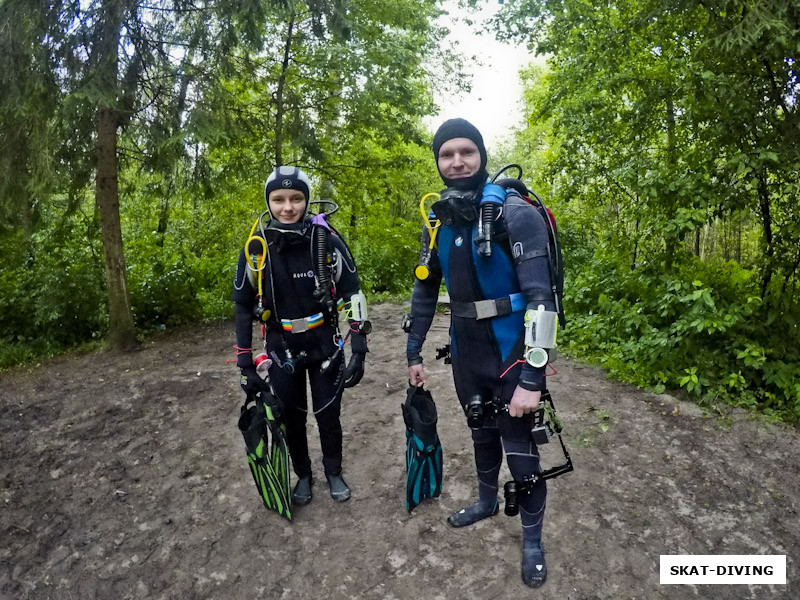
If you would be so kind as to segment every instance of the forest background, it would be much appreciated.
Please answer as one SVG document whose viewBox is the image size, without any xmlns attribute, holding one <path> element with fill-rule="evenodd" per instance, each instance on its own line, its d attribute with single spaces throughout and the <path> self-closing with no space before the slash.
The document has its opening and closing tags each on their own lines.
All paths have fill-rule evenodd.
<svg viewBox="0 0 800 600">
<path fill-rule="evenodd" d="M 418 252 L 420 196 L 440 188 L 423 120 L 437 111 L 432 92 L 469 93 L 468 52 L 444 44 L 438 0 L 66 0 L 60 1 L 2 0 L 0 12 L 0 367 L 29 362 L 76 347 L 128 349 L 157 329 L 232 317 L 231 285 L 236 255 L 263 206 L 263 178 L 277 164 L 299 165 L 314 177 L 314 197 L 334 200 L 341 207 L 332 221 L 351 245 L 370 301 L 408 299 Z M 800 306 L 796 293 L 800 263 L 800 130 L 797 63 L 800 46 L 800 8 L 782 0 L 637 0 L 599 5 L 581 0 L 510 0 L 485 27 L 500 39 L 528 45 L 532 55 L 546 55 L 548 64 L 523 70 L 525 120 L 502 148 L 490 148 L 490 172 L 509 161 L 523 165 L 526 181 L 555 212 L 565 258 L 567 327 L 558 337 L 562 352 L 603 365 L 612 375 L 657 392 L 681 389 L 706 406 L 722 401 L 750 408 L 771 418 L 800 423 Z M 463 0 L 464 14 L 486 2 Z"/>
</svg>

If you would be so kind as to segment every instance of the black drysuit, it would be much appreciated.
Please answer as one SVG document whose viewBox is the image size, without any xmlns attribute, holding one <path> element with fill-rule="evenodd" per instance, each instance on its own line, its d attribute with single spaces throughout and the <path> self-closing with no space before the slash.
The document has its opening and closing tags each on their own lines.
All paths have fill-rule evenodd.
<svg viewBox="0 0 800 600">
<path fill-rule="evenodd" d="M 545 390 L 544 369 L 518 363 L 524 352 L 524 311 L 543 305 L 547 311 L 556 311 L 549 270 L 547 226 L 537 210 L 514 192 L 509 192 L 503 204 L 502 217 L 496 221 L 491 257 L 480 256 L 473 241 L 477 234 L 477 221 L 440 226 L 431 258 L 431 277 L 415 281 L 411 305 L 411 321 L 407 350 L 410 365 L 419 362 L 419 354 L 434 315 L 442 275 L 453 307 L 450 332 L 453 376 L 457 395 L 463 407 L 476 394 L 486 400 L 497 398 L 507 405 L 520 380 L 528 390 Z M 472 431 L 478 479 L 483 496 L 498 492 L 498 477 L 504 449 L 512 476 L 519 481 L 540 471 L 538 452 L 531 436 L 532 414 L 511 418 L 506 411 L 488 421 L 482 426 Z M 540 539 L 546 496 L 546 485 L 541 480 L 528 496 L 519 498 L 524 537 L 536 540 Z M 483 300 L 502 300 L 509 308 L 509 313 L 487 318 L 457 316 L 456 305 L 468 306 Z"/>
<path fill-rule="evenodd" d="M 262 233 L 257 231 L 255 235 L 266 238 L 268 251 L 262 278 L 262 306 L 272 312 L 267 322 L 266 352 L 273 361 L 268 373 L 276 395 L 285 406 L 284 415 L 289 449 L 295 472 L 300 478 L 312 474 L 306 434 L 307 408 L 306 377 L 310 385 L 313 411 L 318 423 L 325 475 L 338 475 L 342 467 L 342 430 L 339 416 L 343 387 L 344 355 L 341 351 L 324 374 L 320 367 L 336 352 L 335 329 L 322 304 L 315 295 L 315 277 L 319 277 L 312 232 L 318 225 L 312 226 L 307 218 L 299 223 L 287 225 L 271 220 Z M 240 253 L 234 280 L 235 320 L 237 347 L 251 348 L 254 310 L 258 304 L 257 273 L 250 269 L 244 248 Z M 346 245 L 338 235 L 326 229 L 329 262 L 332 267 L 333 297 L 348 307 L 350 298 L 359 291 L 359 280 L 352 256 Z M 351 352 L 367 352 L 366 337 L 356 331 L 350 331 Z M 318 326 L 299 332 L 285 330 L 291 320 L 301 321 L 307 319 L 307 323 L 323 322 Z M 238 367 L 245 367 L 252 363 L 251 354 L 239 354 Z M 292 374 L 282 367 L 290 355 L 297 366 Z"/>
</svg>

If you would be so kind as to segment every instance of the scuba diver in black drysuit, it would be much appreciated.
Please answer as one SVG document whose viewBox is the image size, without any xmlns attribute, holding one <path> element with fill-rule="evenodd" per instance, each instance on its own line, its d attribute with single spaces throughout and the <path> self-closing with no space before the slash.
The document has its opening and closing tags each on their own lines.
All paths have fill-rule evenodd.
<svg viewBox="0 0 800 600">
<path fill-rule="evenodd" d="M 292 493 L 293 504 L 304 505 L 312 500 L 312 470 L 306 434 L 307 406 L 306 378 L 310 383 L 312 406 L 319 430 L 324 470 L 332 498 L 339 503 L 348 500 L 352 493 L 342 477 L 342 431 L 340 413 L 343 388 L 355 386 L 363 376 L 367 344 L 368 322 L 348 317 L 351 357 L 346 367 L 343 349 L 345 340 L 338 332 L 338 312 L 343 304 L 347 315 L 366 315 L 366 307 L 352 255 L 344 242 L 322 218 L 309 216 L 310 181 L 303 171 L 294 167 L 280 166 L 267 178 L 265 190 L 269 219 L 265 225 L 261 216 L 248 241 L 254 255 L 263 253 L 261 295 L 256 280 L 259 271 L 249 266 L 247 245 L 240 253 L 234 281 L 235 323 L 238 355 L 236 364 L 241 370 L 241 387 L 250 395 L 269 387 L 256 370 L 251 351 L 253 319 L 266 327 L 266 351 L 271 363 L 268 372 L 275 394 L 281 403 L 288 447 L 298 481 Z"/>
<path fill-rule="evenodd" d="M 493 186 L 494 193 L 499 189 L 490 256 L 477 242 L 486 223 L 479 224 L 480 204 L 491 190 L 486 169 L 486 153 L 481 134 L 471 123 L 460 118 L 446 121 L 434 135 L 433 150 L 441 178 L 448 187 L 431 209 L 441 224 L 429 255 L 428 274 L 414 283 L 410 314 L 404 329 L 408 332 L 407 355 L 411 385 L 422 385 L 426 380 L 420 352 L 434 315 L 441 280 L 444 276 L 451 303 L 451 359 L 456 393 L 467 414 L 479 412 L 487 417 L 471 422 L 479 489 L 478 502 L 448 516 L 448 523 L 454 527 L 467 526 L 498 513 L 498 478 L 504 450 L 513 479 L 523 481 L 541 471 L 537 448 L 531 435 L 533 413 L 537 410 L 544 385 L 544 365 L 534 366 L 520 359 L 526 354 L 526 324 L 528 317 L 544 313 L 551 322 L 556 309 L 547 256 L 547 227 L 537 210 L 511 189 Z M 523 532 L 522 581 L 535 588 L 544 583 L 547 571 L 541 541 L 546 495 L 545 481 L 539 481 L 519 501 Z M 423 230 L 423 244 L 430 241 L 431 231 Z M 499 407 L 494 418 L 490 417 L 493 407 Z"/>
</svg>

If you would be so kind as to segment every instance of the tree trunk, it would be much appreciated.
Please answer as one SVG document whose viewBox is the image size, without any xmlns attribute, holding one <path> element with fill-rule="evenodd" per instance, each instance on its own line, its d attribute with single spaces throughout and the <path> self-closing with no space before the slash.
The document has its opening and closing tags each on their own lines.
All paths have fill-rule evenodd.
<svg viewBox="0 0 800 600">
<path fill-rule="evenodd" d="M 742 225 L 741 221 L 737 221 L 736 228 L 736 255 L 735 259 L 737 263 L 741 265 L 742 259 Z"/>
<path fill-rule="evenodd" d="M 761 292 L 762 300 L 766 297 L 767 291 L 772 278 L 774 247 L 773 242 L 771 214 L 771 207 L 766 173 L 759 173 L 758 178 L 758 186 L 759 206 L 761 214 L 764 238 L 763 236 L 765 249 L 764 256 L 764 261 L 762 273 Z"/>
<path fill-rule="evenodd" d="M 291 53 L 291 48 L 295 16 L 293 10 L 288 21 L 288 26 L 284 49 L 284 54 L 281 66 L 281 70 L 275 95 L 276 111 L 275 142 L 275 168 L 283 164 L 282 149 L 284 137 L 283 118 L 285 113 L 284 100 L 284 92 Z"/>
<path fill-rule="evenodd" d="M 668 95 L 666 99 L 667 154 L 668 163 L 672 166 L 675 164 L 675 114 L 674 105 L 671 96 Z M 665 235 L 665 271 L 669 274 L 672 270 L 676 249 L 676 239 L 673 233 Z M 667 192 L 667 212 L 668 218 L 674 218 L 677 212 L 677 204 L 674 192 Z"/>
<path fill-rule="evenodd" d="M 104 92 L 104 98 L 98 103 L 97 124 L 96 202 L 100 213 L 109 299 L 109 320 L 108 345 L 115 350 L 128 350 L 137 346 L 134 323 L 129 298 L 121 230 L 118 185 L 117 132 L 120 117 L 117 108 L 118 70 L 118 48 L 124 13 L 122 3 L 118 0 L 107 0 L 104 6 L 101 36 L 97 47 L 98 55 L 97 59 L 98 80 Z"/>
</svg>

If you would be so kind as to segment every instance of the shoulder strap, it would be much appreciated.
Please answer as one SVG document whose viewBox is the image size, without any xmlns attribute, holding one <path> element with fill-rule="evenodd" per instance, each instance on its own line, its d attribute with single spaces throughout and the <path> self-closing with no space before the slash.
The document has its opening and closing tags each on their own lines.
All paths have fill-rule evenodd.
<svg viewBox="0 0 800 600">
<path fill-rule="evenodd" d="M 551 288 L 555 297 L 556 308 L 561 326 L 565 327 L 566 321 L 562 305 L 563 283 L 563 265 L 560 248 L 558 243 L 554 220 L 545 205 L 534 192 L 529 192 L 533 199 L 527 200 L 520 195 L 515 189 L 507 190 L 505 201 L 510 197 L 517 196 L 531 206 L 543 223 L 547 234 L 547 243 L 545 247 L 541 248 L 526 249 L 522 242 L 513 239 L 509 232 L 509 241 L 515 266 L 525 261 L 539 257 L 546 257 L 549 264 L 549 273 Z"/>
<path fill-rule="evenodd" d="M 545 249 L 533 249 L 525 250 L 521 241 L 513 240 L 509 232 L 509 241 L 512 259 L 515 266 L 525 261 L 542 256 L 549 256 L 549 252 Z M 513 188 L 510 189 L 506 188 L 506 195 L 504 201 L 504 206 L 509 197 L 516 197 L 522 200 L 525 200 L 517 190 Z M 509 231 L 507 224 L 505 229 Z"/>
</svg>

